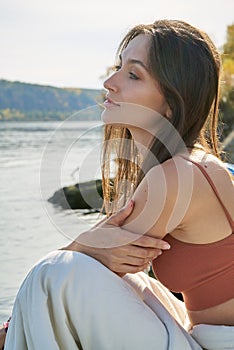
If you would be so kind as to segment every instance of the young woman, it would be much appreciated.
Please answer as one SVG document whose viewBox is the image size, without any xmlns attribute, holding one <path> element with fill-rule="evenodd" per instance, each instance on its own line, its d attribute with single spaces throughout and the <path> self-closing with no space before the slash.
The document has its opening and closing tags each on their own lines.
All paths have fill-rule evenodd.
<svg viewBox="0 0 234 350">
<path fill-rule="evenodd" d="M 234 349 L 234 289 L 233 285 L 234 211 L 234 189 L 232 179 L 219 157 L 216 133 L 219 95 L 220 71 L 220 56 L 208 36 L 201 31 L 182 21 L 164 20 L 148 25 L 135 26 L 125 37 L 119 47 L 115 72 L 104 83 L 107 93 L 102 117 L 106 126 L 103 153 L 103 183 L 106 211 L 109 217 L 91 230 L 82 234 L 64 250 L 52 252 L 35 266 L 24 281 L 16 299 L 6 342 L 6 349 L 134 349 Z M 110 182 L 110 166 L 114 152 L 117 167 L 114 184 Z M 152 279 L 142 272 L 151 260 L 156 279 Z M 176 299 L 168 289 L 183 293 L 184 303 Z M 164 242 L 154 240 L 163 238 L 171 245 L 158 257 Z M 128 201 L 124 210 L 117 212 Z M 115 227 L 122 224 L 122 228 Z"/>
</svg>

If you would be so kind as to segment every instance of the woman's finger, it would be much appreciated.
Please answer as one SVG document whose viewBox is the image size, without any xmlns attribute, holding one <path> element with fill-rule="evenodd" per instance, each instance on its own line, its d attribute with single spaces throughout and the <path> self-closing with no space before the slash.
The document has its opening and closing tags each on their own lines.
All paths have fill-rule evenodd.
<svg viewBox="0 0 234 350">
<path fill-rule="evenodd" d="M 152 260 L 162 254 L 162 250 L 157 248 L 144 248 L 132 245 L 128 248 L 127 255 L 147 260 Z"/>
<path fill-rule="evenodd" d="M 166 250 L 170 249 L 170 245 L 166 241 L 153 237 L 145 235 L 143 235 L 135 240 L 132 244 L 138 246 L 142 247 L 155 248 L 162 250 Z"/>
</svg>

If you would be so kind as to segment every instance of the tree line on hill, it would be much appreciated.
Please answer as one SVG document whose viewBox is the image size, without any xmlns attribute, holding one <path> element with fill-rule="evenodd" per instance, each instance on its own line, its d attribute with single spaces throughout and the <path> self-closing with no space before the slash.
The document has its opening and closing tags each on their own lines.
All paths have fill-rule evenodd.
<svg viewBox="0 0 234 350">
<path fill-rule="evenodd" d="M 1 79 L 0 82 L 0 120 L 27 120 L 31 121 L 36 120 L 63 120 L 73 113 L 82 110 L 87 109 L 88 107 L 96 105 L 102 101 L 102 97 L 103 91 L 99 90 L 91 89 L 59 88 L 51 86 L 46 86 L 21 82 L 13 82 Z M 85 120 L 94 120 L 99 117 L 90 109 L 85 114 Z M 77 119 L 82 118 L 82 115 L 77 114 Z"/>
</svg>

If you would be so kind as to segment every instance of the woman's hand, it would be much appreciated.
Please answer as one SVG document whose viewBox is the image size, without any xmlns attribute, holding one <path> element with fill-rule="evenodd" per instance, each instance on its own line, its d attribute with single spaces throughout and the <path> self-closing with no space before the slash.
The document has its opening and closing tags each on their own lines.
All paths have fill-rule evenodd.
<svg viewBox="0 0 234 350">
<path fill-rule="evenodd" d="M 88 255 L 96 259 L 113 271 L 121 275 L 128 273 L 135 273 L 144 270 L 152 260 L 158 257 L 164 249 L 169 249 L 170 247 L 168 243 L 160 239 L 159 239 L 145 235 L 141 235 L 130 232 L 123 229 L 121 227 L 126 219 L 132 212 L 134 204 L 131 200 L 129 204 L 118 212 L 107 219 L 102 221 L 90 230 L 79 235 L 76 240 L 63 249 L 77 251 Z"/>
</svg>

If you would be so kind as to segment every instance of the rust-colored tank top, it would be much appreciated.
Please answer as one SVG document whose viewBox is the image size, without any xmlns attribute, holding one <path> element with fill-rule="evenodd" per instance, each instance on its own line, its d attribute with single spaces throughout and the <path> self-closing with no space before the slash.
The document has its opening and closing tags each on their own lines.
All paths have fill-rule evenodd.
<svg viewBox="0 0 234 350">
<path fill-rule="evenodd" d="M 187 309 L 193 311 L 203 310 L 210 307 L 215 306 L 231 299 L 234 297 L 234 222 L 221 200 L 214 183 L 205 170 L 200 164 L 190 160 L 193 163 L 202 171 L 212 188 L 225 212 L 226 215 L 232 229 L 232 234 L 221 240 L 212 243 L 204 244 L 195 244 L 183 242 L 174 238 L 169 233 L 164 239 L 171 245 L 171 249 L 163 252 L 161 256 L 154 260 L 152 264 L 153 270 L 156 276 L 166 287 L 172 291 L 182 293 Z"/>
</svg>

